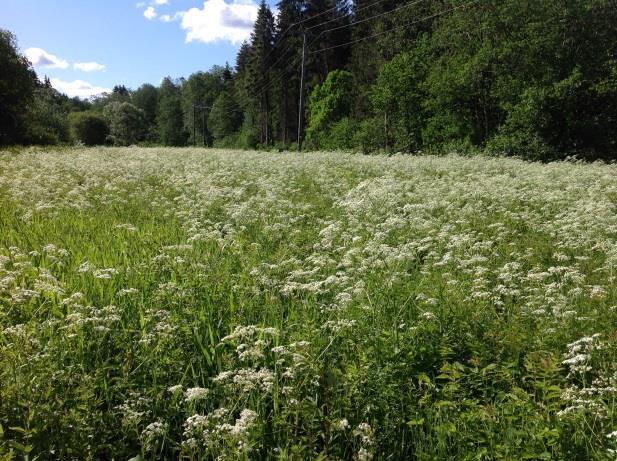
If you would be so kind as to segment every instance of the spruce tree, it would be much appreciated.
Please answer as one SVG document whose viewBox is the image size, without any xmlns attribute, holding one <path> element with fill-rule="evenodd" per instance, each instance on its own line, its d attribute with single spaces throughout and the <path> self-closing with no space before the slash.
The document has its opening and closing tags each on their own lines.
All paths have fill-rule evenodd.
<svg viewBox="0 0 617 461">
<path fill-rule="evenodd" d="M 279 100 L 278 108 L 280 113 L 278 118 L 280 122 L 280 140 L 285 147 L 295 138 L 294 134 L 297 130 L 299 85 L 300 75 L 299 65 L 302 47 L 302 30 L 297 24 L 301 21 L 304 8 L 304 0 L 282 0 L 277 5 L 279 12 L 277 20 L 276 39 L 276 70 L 281 76 L 276 85 L 276 95 Z"/>
<path fill-rule="evenodd" d="M 257 108 L 259 123 L 260 143 L 267 146 L 271 141 L 270 102 L 272 72 L 270 58 L 274 46 L 275 30 L 275 24 L 273 15 L 265 0 L 262 0 L 251 37 L 251 51 L 248 61 L 248 74 L 247 79 L 249 98 Z"/>
</svg>

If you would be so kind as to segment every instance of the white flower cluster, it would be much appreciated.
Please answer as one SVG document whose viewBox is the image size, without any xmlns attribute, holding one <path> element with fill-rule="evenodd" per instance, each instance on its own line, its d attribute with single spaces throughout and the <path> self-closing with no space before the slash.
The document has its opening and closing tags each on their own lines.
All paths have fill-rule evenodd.
<svg viewBox="0 0 617 461">
<path fill-rule="evenodd" d="M 243 409 L 235 420 L 231 419 L 231 412 L 226 408 L 219 408 L 207 415 L 196 414 L 188 418 L 185 422 L 183 435 L 184 439 L 182 444 L 185 449 L 192 453 L 196 453 L 210 450 L 220 456 L 231 448 L 233 457 L 250 450 L 251 431 L 255 428 L 259 416 L 255 411 L 248 409 Z"/>
<path fill-rule="evenodd" d="M 360 443 L 360 447 L 358 451 L 355 456 L 356 461 L 368 461 L 372 460 L 374 456 L 372 447 L 374 446 L 375 442 L 374 431 L 372 427 L 367 423 L 361 423 L 354 431 L 354 435 L 359 439 Z"/>
<path fill-rule="evenodd" d="M 198 402 L 207 398 L 209 391 L 208 389 L 199 387 L 193 387 L 195 388 L 190 388 L 185 391 L 185 401 L 189 403 L 194 402 Z M 176 386 L 169 388 L 170 392 L 174 393 L 177 388 Z M 181 390 L 181 385 L 180 388 Z"/>
<path fill-rule="evenodd" d="M 230 388 L 235 388 L 245 393 L 257 390 L 264 393 L 269 393 L 275 381 L 275 376 L 272 371 L 266 368 L 261 368 L 257 370 L 249 368 L 245 368 L 228 371 L 223 371 L 213 378 L 213 382 L 225 385 Z"/>
<path fill-rule="evenodd" d="M 568 344 L 568 351 L 565 360 L 562 361 L 562 364 L 566 365 L 569 369 L 570 374 L 583 373 L 590 371 L 592 368 L 590 364 L 591 356 L 591 352 L 602 347 L 599 340 L 601 336 L 598 332 L 591 336 L 581 338 L 578 340 Z"/>
<path fill-rule="evenodd" d="M 242 361 L 247 362 L 258 362 L 264 359 L 272 341 L 280 334 L 278 329 L 270 327 L 261 327 L 251 325 L 247 326 L 238 326 L 231 334 L 226 336 L 222 339 L 222 343 L 237 343 L 236 350 L 237 357 Z"/>
<path fill-rule="evenodd" d="M 141 433 L 140 437 L 141 441 L 143 447 L 148 451 L 154 450 L 161 442 L 164 438 L 168 430 L 168 424 L 158 421 L 148 424 Z"/>
</svg>

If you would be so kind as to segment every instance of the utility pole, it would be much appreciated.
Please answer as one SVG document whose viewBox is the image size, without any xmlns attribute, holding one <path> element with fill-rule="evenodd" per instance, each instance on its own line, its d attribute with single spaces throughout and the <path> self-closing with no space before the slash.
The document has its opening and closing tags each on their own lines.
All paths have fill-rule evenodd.
<svg viewBox="0 0 617 461">
<path fill-rule="evenodd" d="M 298 148 L 298 152 L 302 151 L 301 150 L 302 144 L 301 145 L 302 139 L 303 118 L 304 112 L 304 93 L 306 57 L 306 42 L 307 36 L 306 31 L 303 31 L 303 43 L 302 54 L 301 77 L 300 85 L 299 104 L 299 109 L 298 132 L 297 138 Z"/>
</svg>

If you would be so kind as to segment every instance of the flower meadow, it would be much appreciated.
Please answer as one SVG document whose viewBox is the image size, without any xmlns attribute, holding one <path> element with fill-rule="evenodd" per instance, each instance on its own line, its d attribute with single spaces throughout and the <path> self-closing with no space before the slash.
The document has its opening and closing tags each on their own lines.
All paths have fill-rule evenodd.
<svg viewBox="0 0 617 461">
<path fill-rule="evenodd" d="M 73 149 L 53 151 L 0 152 L 0 459 L 123 460 L 617 460 L 617 165 L 565 162 L 541 165 L 513 159 L 411 156 L 375 157 L 336 153 L 282 154 L 191 149 Z"/>
</svg>

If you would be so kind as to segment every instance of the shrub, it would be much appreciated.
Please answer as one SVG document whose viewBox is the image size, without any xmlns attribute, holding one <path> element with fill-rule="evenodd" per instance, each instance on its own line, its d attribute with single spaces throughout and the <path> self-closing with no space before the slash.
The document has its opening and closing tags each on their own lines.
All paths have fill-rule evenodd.
<svg viewBox="0 0 617 461">
<path fill-rule="evenodd" d="M 81 112 L 71 113 L 69 116 L 69 122 L 73 138 L 77 141 L 79 141 L 88 146 L 104 144 L 109 133 L 109 127 L 106 120 L 102 115 L 95 112 L 87 111 L 89 112 Z"/>
<path fill-rule="evenodd" d="M 360 149 L 365 154 L 379 151 L 385 147 L 385 135 L 383 127 L 383 122 L 378 116 L 370 119 L 364 120 L 358 124 L 353 136 L 353 142 L 354 146 Z"/>
</svg>

